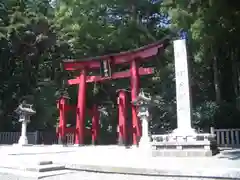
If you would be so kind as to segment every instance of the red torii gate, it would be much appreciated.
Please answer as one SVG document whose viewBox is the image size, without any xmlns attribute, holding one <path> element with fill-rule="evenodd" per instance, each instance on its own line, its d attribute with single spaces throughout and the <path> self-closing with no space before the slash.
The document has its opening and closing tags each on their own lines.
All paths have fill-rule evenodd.
<svg viewBox="0 0 240 180">
<path fill-rule="evenodd" d="M 137 98 L 139 91 L 139 83 L 140 77 L 138 76 L 153 74 L 155 69 L 151 68 L 143 68 L 139 67 L 139 63 L 144 60 L 148 60 L 149 58 L 158 54 L 159 50 L 165 49 L 165 47 L 170 43 L 170 37 L 167 37 L 157 42 L 131 51 L 130 51 L 96 57 L 87 58 L 80 61 L 76 60 L 64 60 L 63 63 L 64 69 L 68 71 L 80 71 L 79 76 L 74 79 L 67 80 L 69 85 L 79 84 L 78 97 L 78 101 L 76 109 L 77 113 L 76 124 L 76 129 L 75 144 L 81 145 L 84 144 L 84 133 L 85 129 L 84 124 L 86 109 L 86 93 L 87 83 L 104 81 L 108 80 L 124 78 L 130 78 L 131 82 L 131 101 L 133 101 Z M 120 89 L 118 101 L 119 109 L 119 138 L 126 142 L 126 92 Z M 134 105 L 131 105 L 132 113 L 132 128 L 133 144 L 137 145 L 141 135 L 139 119 L 138 120 L 136 108 Z M 66 123 L 64 115 L 65 109 L 61 107 L 60 112 L 60 120 L 59 127 L 60 131 L 59 133 L 60 139 L 64 137 L 66 133 Z M 93 120 L 92 133 L 95 134 L 92 138 L 97 136 L 97 132 L 99 121 L 99 116 L 96 112 L 96 106 L 94 106 Z M 120 64 L 130 64 L 130 70 L 125 71 L 121 72 L 111 72 L 111 68 L 115 65 L 119 65 Z M 101 76 L 88 76 L 87 71 L 92 69 L 102 69 L 103 71 Z"/>
</svg>

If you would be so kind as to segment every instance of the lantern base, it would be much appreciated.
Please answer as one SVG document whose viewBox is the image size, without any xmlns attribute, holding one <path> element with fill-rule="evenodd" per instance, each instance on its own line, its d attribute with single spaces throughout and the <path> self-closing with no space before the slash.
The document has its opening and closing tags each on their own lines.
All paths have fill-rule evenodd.
<svg viewBox="0 0 240 180">
<path fill-rule="evenodd" d="M 18 145 L 28 145 L 28 141 L 27 136 L 20 136 L 18 143 Z"/>
<path fill-rule="evenodd" d="M 142 148 L 147 148 L 151 149 L 151 140 L 149 136 L 146 137 L 142 136 L 139 142 L 139 147 Z"/>
</svg>

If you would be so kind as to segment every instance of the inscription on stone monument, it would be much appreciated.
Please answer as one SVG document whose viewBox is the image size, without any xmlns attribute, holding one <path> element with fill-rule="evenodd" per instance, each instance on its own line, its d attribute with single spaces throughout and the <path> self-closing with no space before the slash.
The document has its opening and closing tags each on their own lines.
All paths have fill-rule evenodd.
<svg viewBox="0 0 240 180">
<path fill-rule="evenodd" d="M 175 40 L 174 43 L 174 47 L 175 67 L 176 87 L 176 91 L 177 111 L 177 126 L 180 131 L 185 131 L 183 130 L 191 129 L 191 107 L 189 89 L 189 85 L 188 66 L 187 59 L 186 44 L 185 40 Z"/>
</svg>

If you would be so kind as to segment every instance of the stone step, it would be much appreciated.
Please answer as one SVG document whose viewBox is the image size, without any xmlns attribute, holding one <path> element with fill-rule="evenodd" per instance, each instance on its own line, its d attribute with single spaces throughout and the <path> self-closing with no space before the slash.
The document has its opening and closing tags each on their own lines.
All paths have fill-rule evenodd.
<svg viewBox="0 0 240 180">
<path fill-rule="evenodd" d="M 54 165 L 52 161 L 42 161 L 25 163 L 20 161 L 21 162 L 12 161 L 14 162 L 3 164 L 5 165 L 1 165 L 0 168 L 11 169 L 12 169 L 29 172 L 42 172 L 55 171 L 62 170 L 66 169 L 64 165 L 55 164 Z"/>
<path fill-rule="evenodd" d="M 49 165 L 54 163 L 51 161 L 40 161 L 36 163 L 38 164 L 36 165 Z"/>
<path fill-rule="evenodd" d="M 42 172 L 55 171 L 62 170 L 66 169 L 64 165 L 50 164 L 48 165 L 41 165 L 33 167 L 26 167 L 20 168 L 21 170 L 35 172 Z"/>
<path fill-rule="evenodd" d="M 25 171 L 13 169 L 4 169 L 0 168 L 0 179 L 3 180 L 27 180 L 25 179 L 30 180 L 49 179 L 60 179 L 57 177 L 62 176 L 67 176 L 76 172 L 76 171 L 66 169 L 66 170 L 53 171 L 41 172 L 37 172 Z"/>
</svg>

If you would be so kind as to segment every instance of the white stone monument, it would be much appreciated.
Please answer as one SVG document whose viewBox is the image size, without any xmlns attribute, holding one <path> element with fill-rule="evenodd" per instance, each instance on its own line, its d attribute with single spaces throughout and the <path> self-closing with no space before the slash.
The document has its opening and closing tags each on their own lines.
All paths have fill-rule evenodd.
<svg viewBox="0 0 240 180">
<path fill-rule="evenodd" d="M 191 123 L 191 101 L 190 92 L 188 62 L 186 45 L 186 41 L 187 40 L 183 39 L 173 41 L 174 52 L 175 66 L 176 93 L 177 113 L 177 128 L 173 132 L 169 134 L 159 135 L 152 135 L 153 141 L 151 145 L 157 149 L 169 149 L 166 151 L 155 151 L 155 155 L 158 156 L 209 156 L 213 154 L 212 148 L 211 148 L 214 141 L 214 135 L 207 133 L 203 133 L 199 134 L 192 128 Z M 170 150 L 175 147 L 175 150 Z M 216 148 L 214 150 L 218 151 Z M 181 151 L 184 149 L 186 151 Z"/>
<path fill-rule="evenodd" d="M 184 39 L 179 39 L 181 40 L 177 40 L 173 41 L 174 50 L 175 66 L 175 71 L 176 91 L 177 112 L 177 129 L 174 130 L 174 133 L 176 133 L 176 135 L 193 135 L 195 134 L 195 130 L 191 127 L 191 101 L 189 83 L 189 75 L 188 62 L 186 46 L 186 40 Z"/>
<path fill-rule="evenodd" d="M 23 123 L 22 124 L 21 131 L 21 135 L 18 142 L 18 145 L 25 146 L 23 145 L 28 145 L 27 130 L 27 125 L 30 121 L 30 116 L 36 113 L 34 110 L 33 111 L 32 105 L 27 104 L 23 103 L 25 104 L 20 104 L 16 110 L 16 111 L 19 115 L 19 122 Z"/>
</svg>

